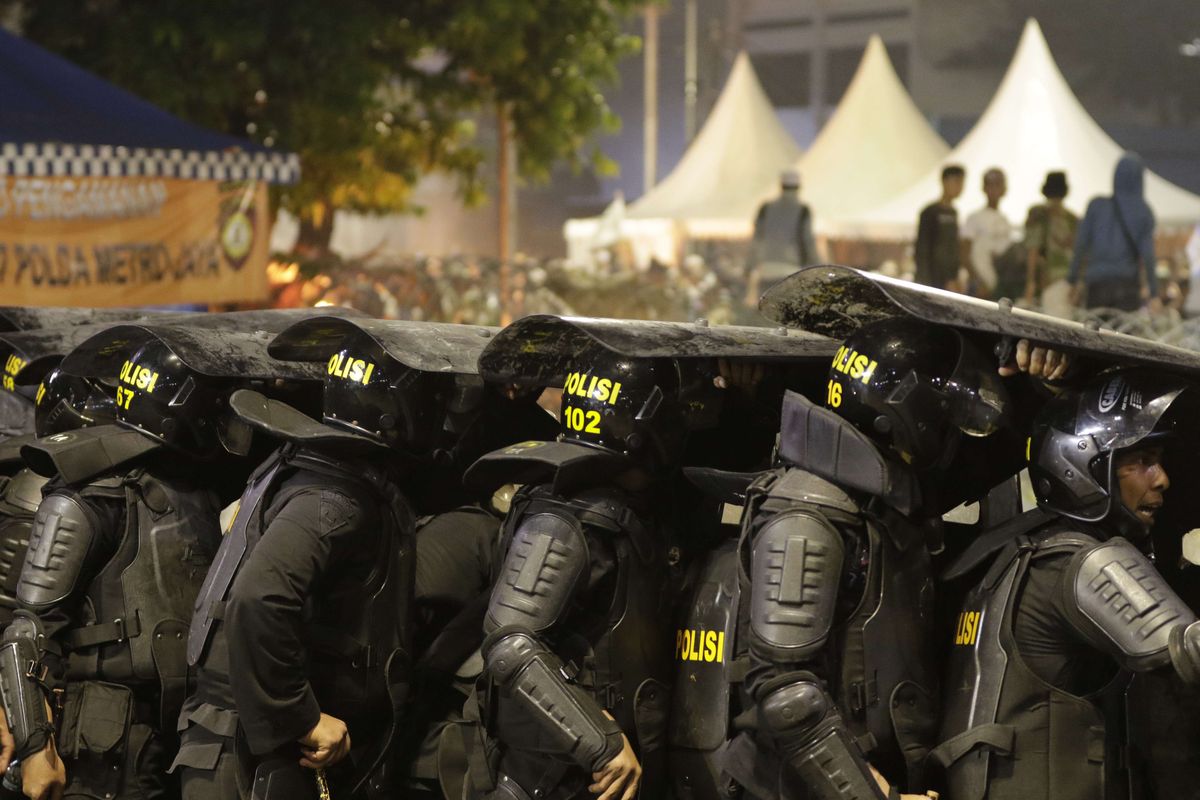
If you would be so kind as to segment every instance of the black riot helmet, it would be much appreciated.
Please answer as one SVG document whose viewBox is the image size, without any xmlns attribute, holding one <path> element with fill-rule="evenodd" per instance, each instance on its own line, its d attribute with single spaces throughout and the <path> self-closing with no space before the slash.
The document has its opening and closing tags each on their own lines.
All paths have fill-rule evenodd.
<svg viewBox="0 0 1200 800">
<path fill-rule="evenodd" d="M 436 446 L 445 421 L 446 406 L 454 386 L 454 374 L 428 372 L 406 366 L 390 356 L 369 336 L 348 339 L 345 347 L 330 357 L 327 364 L 323 398 L 323 418 L 327 424 L 361 435 L 381 446 L 393 448 L 412 454 L 428 453 Z"/>
<path fill-rule="evenodd" d="M 95 380 L 68 374 L 56 366 L 42 380 L 37 389 L 35 401 L 35 433 L 39 438 L 63 432 L 96 425 L 116 423 L 114 391 Z"/>
<path fill-rule="evenodd" d="M 825 401 L 829 407 L 884 448 L 889 448 L 917 471 L 945 467 L 953 460 L 963 436 L 985 437 L 1001 428 L 1010 401 L 994 364 L 990 364 L 980 350 L 953 328 L 941 327 L 906 318 L 894 318 L 866 325 L 847 338 L 836 354 L 829 375 Z"/>
<path fill-rule="evenodd" d="M 1144 369 L 1128 369 L 1109 372 L 1097 377 L 1081 391 L 1063 394 L 1048 403 L 1037 416 L 1027 446 L 1028 468 L 1039 506 L 1073 519 L 1091 522 L 1111 521 L 1122 534 L 1138 538 L 1146 534 L 1146 526 L 1122 503 L 1114 465 L 1118 454 L 1159 443 L 1173 443 L 1194 428 L 1200 412 L 1196 391 L 1176 377 Z"/>
<path fill-rule="evenodd" d="M 222 451 L 219 428 L 225 405 L 226 394 L 219 382 L 192 370 L 162 340 L 150 339 L 124 361 L 119 371 L 115 393 L 117 425 L 137 430 L 162 442 L 173 449 L 201 459 L 214 457 Z"/>
<path fill-rule="evenodd" d="M 585 352 L 574 362 L 563 387 L 560 415 L 560 441 L 569 441 L 623 455 L 652 473 L 660 472 L 677 464 L 682 456 L 689 430 L 710 424 L 719 403 L 719 394 L 713 391 L 711 380 L 698 365 L 667 358 L 632 359 L 597 346 Z"/>
</svg>

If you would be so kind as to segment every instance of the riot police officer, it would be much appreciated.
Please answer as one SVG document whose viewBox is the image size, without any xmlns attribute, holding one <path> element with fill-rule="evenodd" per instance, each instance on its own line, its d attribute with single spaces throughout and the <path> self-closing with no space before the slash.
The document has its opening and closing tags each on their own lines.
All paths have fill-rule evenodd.
<svg viewBox="0 0 1200 800">
<path fill-rule="evenodd" d="M 428 464 L 440 437 L 455 374 L 471 373 L 483 341 L 473 328 L 365 321 L 309 320 L 282 333 L 269 348 L 278 358 L 320 360 L 325 372 L 322 423 L 252 392 L 237 393 L 231 403 L 244 421 L 284 442 L 248 482 L 236 517 L 199 595 L 189 637 L 188 661 L 198 668 L 198 688 L 179 717 L 184 739 L 176 761 L 186 798 L 247 795 L 252 781 L 256 797 L 272 798 L 300 791 L 315 795 L 317 774 L 327 780 L 333 796 L 387 796 L 396 790 L 396 743 L 404 736 L 413 652 L 414 512 L 404 493 Z"/>
<path fill-rule="evenodd" d="M 946 771 L 946 787 L 954 798 L 1076 798 L 1119 797 L 1127 794 L 1120 743 L 1127 672 L 1167 671 L 1194 691 L 1200 688 L 1200 628 L 1195 615 L 1165 583 L 1152 562 L 1150 531 L 1161 511 L 1171 482 L 1166 470 L 1174 447 L 1190 456 L 1195 445 L 1196 389 L 1166 374 L 1137 369 L 1104 373 L 1081 390 L 1053 400 L 1037 418 L 1026 456 L 1039 507 L 982 538 L 953 571 L 962 573 L 978 565 L 988 570 L 963 605 L 951 647 L 941 743 L 931 755 Z"/>
<path fill-rule="evenodd" d="M 669 615 L 671 573 L 667 555 L 674 515 L 667 484 L 677 470 L 693 415 L 701 415 L 716 401 L 690 363 L 664 358 L 629 358 L 595 345 L 577 354 L 564 382 L 558 441 L 523 443 L 483 457 L 468 473 L 468 481 L 524 483 L 504 522 L 506 554 L 486 612 L 482 653 L 487 671 L 478 691 L 479 717 L 491 740 L 477 740 L 471 750 L 471 786 L 491 798 L 510 800 L 581 797 L 630 798 L 641 788 L 645 797 L 661 796 L 665 788 L 664 739 L 672 636 Z"/>
<path fill-rule="evenodd" d="M 126 345 L 115 397 L 116 424 L 55 434 L 25 447 L 22 454 L 34 469 L 52 477 L 34 519 L 28 552 L 15 593 L 20 606 L 0 646 L 0 682 L 7 719 L 14 735 L 26 794 L 35 798 L 47 792 L 109 797 L 156 797 L 168 791 L 164 772 L 176 714 L 186 692 L 185 632 L 191 604 L 219 538 L 219 498 L 209 487 L 212 476 L 230 469 L 222 460 L 224 383 L 193 372 L 161 339 L 147 338 Z"/>
<path fill-rule="evenodd" d="M 759 476 L 747 489 L 740 544 L 723 561 L 726 572 L 741 568 L 744 579 L 723 573 L 701 582 L 701 601 L 683 627 L 672 732 L 674 793 L 681 798 L 718 798 L 737 786 L 752 797 L 880 798 L 891 788 L 922 789 L 921 761 L 934 740 L 936 671 L 931 652 L 932 582 L 928 542 L 935 541 L 941 512 L 1004 476 L 987 469 L 947 487 L 944 477 L 981 458 L 988 449 L 1014 448 L 1017 440 L 1003 433 L 1010 402 L 1003 382 L 976 346 L 959 332 L 897 317 L 863 326 L 837 349 L 825 388 L 825 409 L 790 391 L 785 397 L 779 451 L 782 466 Z M 726 744 L 724 733 L 731 726 L 735 735 Z M 879 782 L 870 765 L 887 777 Z"/>
<path fill-rule="evenodd" d="M 42 490 L 49 479 L 24 466 L 9 478 L 0 479 L 0 628 L 7 626 L 17 605 L 15 591 L 23 564 L 34 515 L 42 498 Z M 115 408 L 112 396 L 91 380 L 68 374 L 55 367 L 39 382 L 35 396 L 35 436 L 41 438 L 67 431 L 115 422 Z M 16 460 L 20 462 L 18 449 Z"/>
</svg>

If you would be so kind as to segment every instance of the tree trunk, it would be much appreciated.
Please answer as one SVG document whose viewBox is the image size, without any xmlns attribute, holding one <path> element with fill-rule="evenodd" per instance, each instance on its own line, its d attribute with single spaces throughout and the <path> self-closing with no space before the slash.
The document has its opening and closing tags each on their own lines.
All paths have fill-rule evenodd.
<svg viewBox="0 0 1200 800">
<path fill-rule="evenodd" d="M 307 259 L 319 259 L 330 255 L 330 245 L 333 228 L 334 214 L 329 204 L 321 201 L 307 208 L 299 214 L 299 235 L 293 250 L 296 254 Z"/>
</svg>

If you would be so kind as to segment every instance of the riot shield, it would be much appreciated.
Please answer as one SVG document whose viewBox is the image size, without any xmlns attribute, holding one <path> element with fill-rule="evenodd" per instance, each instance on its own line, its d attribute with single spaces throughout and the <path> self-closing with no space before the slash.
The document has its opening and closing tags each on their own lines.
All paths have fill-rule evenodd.
<svg viewBox="0 0 1200 800">
<path fill-rule="evenodd" d="M 1103 330 L 1016 307 L 1008 301 L 992 302 L 841 266 L 820 266 L 802 269 L 766 292 L 760 300 L 759 309 L 766 317 L 788 327 L 842 339 L 865 324 L 879 320 L 904 316 L 1009 340 L 1028 339 L 1074 355 L 1097 358 L 1110 363 L 1140 364 L 1194 375 L 1200 373 L 1200 353 L 1113 331 Z"/>
<path fill-rule="evenodd" d="M 146 319 L 165 313 L 186 313 L 184 312 L 165 312 L 136 308 L 98 308 L 0 306 L 0 331 L 12 331 L 42 328 L 54 328 L 59 329 L 79 325 L 113 323 L 137 319 Z"/>
<path fill-rule="evenodd" d="M 450 372 L 460 374 L 477 374 L 479 357 L 485 346 L 496 336 L 500 329 L 491 327 L 445 323 L 431 323 L 393 320 L 321 318 L 317 317 L 299 322 L 282 331 L 270 344 L 269 353 L 276 358 L 291 361 L 324 362 L 353 339 L 364 335 L 380 346 L 389 356 L 407 367 L 428 372 Z"/>
<path fill-rule="evenodd" d="M 566 377 L 570 363 L 581 351 L 597 345 L 630 358 L 740 358 L 764 361 L 829 363 L 837 348 L 837 343 L 823 336 L 793 330 L 689 323 L 534 315 L 520 320 L 506 327 L 489 342 L 479 357 L 479 370 L 485 379 L 503 382 L 548 385 L 559 383 Z"/>
<path fill-rule="evenodd" d="M 318 309 L 274 310 L 195 315 L 183 321 L 173 320 L 168 324 L 152 323 L 120 324 L 109 327 L 93 335 L 74 348 L 62 361 L 63 370 L 80 376 L 105 379 L 116 377 L 129 353 L 147 340 L 157 339 L 163 342 L 193 371 L 211 377 L 224 378 L 321 380 L 322 372 L 316 365 L 284 362 L 270 357 L 266 349 L 274 336 L 301 318 L 317 315 L 330 316 L 352 316 L 362 313 L 351 309 L 329 307 Z"/>
<path fill-rule="evenodd" d="M 35 384 L 57 365 L 66 354 L 91 337 L 120 323 L 107 322 L 0 332 L 0 362 L 3 366 L 4 388 L 12 391 L 18 386 Z M 164 313 L 156 315 L 151 324 L 185 323 L 191 318 L 200 319 L 202 315 L 184 312 L 178 314 Z"/>
</svg>

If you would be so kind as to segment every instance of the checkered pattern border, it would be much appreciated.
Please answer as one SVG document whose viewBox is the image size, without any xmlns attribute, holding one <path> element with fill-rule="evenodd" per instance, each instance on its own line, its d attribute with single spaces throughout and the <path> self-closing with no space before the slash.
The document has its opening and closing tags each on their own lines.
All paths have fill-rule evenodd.
<svg viewBox="0 0 1200 800">
<path fill-rule="evenodd" d="M 0 144 L 0 177 L 155 177 L 200 180 L 259 180 L 279 184 L 295 183 L 301 174 L 298 155 L 287 153 L 230 151 L 198 151 L 134 148 L 105 145 L 73 145 L 42 143 L 38 144 Z"/>
</svg>

